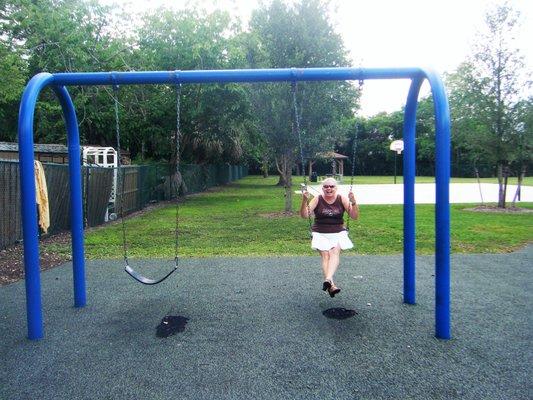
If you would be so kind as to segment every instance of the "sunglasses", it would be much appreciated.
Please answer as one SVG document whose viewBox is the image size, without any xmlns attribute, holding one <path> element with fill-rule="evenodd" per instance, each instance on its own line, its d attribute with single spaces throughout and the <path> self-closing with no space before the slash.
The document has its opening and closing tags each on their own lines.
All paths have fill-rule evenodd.
<svg viewBox="0 0 533 400">
<path fill-rule="evenodd" d="M 323 185 L 323 188 L 327 189 L 328 188 L 334 188 L 337 186 L 333 185 Z"/>
</svg>

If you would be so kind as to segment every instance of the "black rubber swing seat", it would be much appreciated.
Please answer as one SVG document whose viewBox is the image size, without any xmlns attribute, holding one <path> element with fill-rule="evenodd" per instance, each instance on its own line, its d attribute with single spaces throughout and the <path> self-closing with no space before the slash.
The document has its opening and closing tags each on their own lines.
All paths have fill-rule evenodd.
<svg viewBox="0 0 533 400">
<path fill-rule="evenodd" d="M 125 270 L 132 278 L 141 283 L 147 285 L 154 285 L 162 282 L 167 279 L 170 275 L 176 271 L 178 267 L 177 265 L 169 272 L 165 275 L 159 279 L 154 279 L 148 278 L 142 275 L 136 271 L 128 265 L 125 265 Z"/>
<path fill-rule="evenodd" d="M 161 278 L 157 279 L 152 279 L 144 276 L 129 266 L 127 251 L 127 247 L 126 228 L 124 220 L 123 203 L 125 183 L 124 185 L 125 173 L 122 173 L 122 190 L 120 196 L 120 218 L 122 227 L 122 231 L 124 266 L 124 270 L 134 279 L 140 283 L 147 285 L 155 285 L 164 281 L 178 269 L 178 216 L 179 202 L 176 200 L 176 216 L 175 239 L 175 265 L 173 269 Z M 118 94 L 118 85 L 113 85 L 114 96 L 115 124 L 115 128 L 117 147 L 117 166 L 120 172 L 121 163 L 120 142 L 120 126 Z M 181 84 L 176 85 L 176 107 L 177 113 L 175 142 L 176 170 L 179 174 L 179 153 L 180 123 L 180 102 Z"/>
</svg>

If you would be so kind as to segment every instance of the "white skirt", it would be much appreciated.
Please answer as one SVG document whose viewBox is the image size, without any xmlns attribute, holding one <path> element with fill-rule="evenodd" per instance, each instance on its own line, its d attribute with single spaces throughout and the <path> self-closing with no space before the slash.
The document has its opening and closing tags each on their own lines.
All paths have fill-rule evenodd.
<svg viewBox="0 0 533 400">
<path fill-rule="evenodd" d="M 348 235 L 348 231 L 342 231 L 337 233 L 326 233 L 312 232 L 312 241 L 311 245 L 312 249 L 320 250 L 325 251 L 329 250 L 339 245 L 342 250 L 350 249 L 354 246 Z"/>
</svg>

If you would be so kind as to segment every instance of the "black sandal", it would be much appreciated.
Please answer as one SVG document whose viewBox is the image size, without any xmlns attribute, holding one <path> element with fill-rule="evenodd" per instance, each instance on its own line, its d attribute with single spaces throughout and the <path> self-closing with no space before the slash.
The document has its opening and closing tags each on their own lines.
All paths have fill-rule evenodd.
<svg viewBox="0 0 533 400">
<path fill-rule="evenodd" d="M 325 291 L 329 291 L 329 290 L 332 285 L 332 281 L 330 280 L 325 280 L 323 283 L 322 290 Z"/>
<path fill-rule="evenodd" d="M 327 290 L 329 294 L 332 298 L 341 291 L 341 289 L 332 284 Z"/>
</svg>

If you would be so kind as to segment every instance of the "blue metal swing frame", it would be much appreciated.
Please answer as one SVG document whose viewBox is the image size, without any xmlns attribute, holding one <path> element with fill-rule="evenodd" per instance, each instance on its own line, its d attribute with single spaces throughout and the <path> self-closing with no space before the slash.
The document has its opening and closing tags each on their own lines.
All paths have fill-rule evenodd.
<svg viewBox="0 0 533 400">
<path fill-rule="evenodd" d="M 403 134 L 404 146 L 403 160 L 404 172 L 404 276 L 403 281 L 404 303 L 415 304 L 415 211 L 414 194 L 415 172 L 415 136 L 416 113 L 420 88 L 425 79 L 429 82 L 434 102 L 435 122 L 436 175 L 435 244 L 435 336 L 441 339 L 451 339 L 450 314 L 450 217 L 449 194 L 450 160 L 450 117 L 448 101 L 444 86 L 439 76 L 430 69 L 416 68 L 301 68 L 279 69 L 178 71 L 107 72 L 85 73 L 41 73 L 33 77 L 26 86 L 21 100 L 18 126 L 22 214 L 28 338 L 36 341 L 44 337 L 41 295 L 37 214 L 35 204 L 36 193 L 34 175 L 33 128 L 35 107 L 40 93 L 45 87 L 51 87 L 59 99 L 66 125 L 69 160 L 70 199 L 71 203 L 70 211 L 74 291 L 74 307 L 86 306 L 86 293 L 83 228 L 80 146 L 78 126 L 75 108 L 66 87 L 73 85 L 107 85 L 200 83 L 326 81 L 341 80 L 407 79 L 411 81 L 405 109 Z"/>
</svg>

